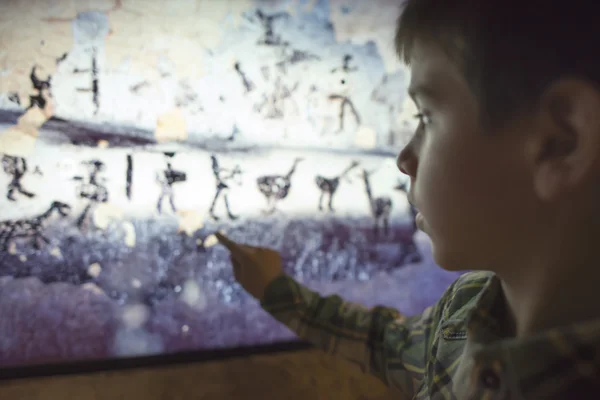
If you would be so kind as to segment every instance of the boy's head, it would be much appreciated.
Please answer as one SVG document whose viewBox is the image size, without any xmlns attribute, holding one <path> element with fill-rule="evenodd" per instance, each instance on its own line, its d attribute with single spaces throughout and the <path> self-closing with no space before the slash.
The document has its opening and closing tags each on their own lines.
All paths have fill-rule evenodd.
<svg viewBox="0 0 600 400">
<path fill-rule="evenodd" d="M 600 199 L 600 58 L 595 50 L 600 48 L 600 3 L 576 0 L 569 3 L 545 1 L 408 0 L 399 19 L 396 40 L 399 56 L 412 68 L 410 92 L 419 110 L 419 126 L 412 139 L 398 157 L 399 168 L 411 177 L 411 199 L 421 212 L 420 226 L 431 237 L 436 260 L 443 267 L 450 269 L 500 269 L 530 261 L 546 246 L 561 242 L 563 235 L 581 231 L 587 220 L 587 229 L 600 229 L 600 224 L 589 224 L 599 214 L 595 209 Z"/>
</svg>

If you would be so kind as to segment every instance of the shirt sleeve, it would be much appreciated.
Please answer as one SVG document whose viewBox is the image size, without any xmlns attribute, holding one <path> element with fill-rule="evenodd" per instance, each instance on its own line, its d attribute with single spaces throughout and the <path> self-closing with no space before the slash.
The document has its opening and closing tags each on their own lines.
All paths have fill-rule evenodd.
<svg viewBox="0 0 600 400">
<path fill-rule="evenodd" d="M 283 275 L 271 282 L 266 289 L 261 306 L 276 319 L 287 326 L 301 338 L 330 354 L 342 357 L 360 366 L 363 371 L 379 378 L 386 384 L 409 394 L 415 393 L 418 384 L 423 378 L 430 348 L 433 342 L 434 334 L 439 325 L 444 305 L 448 300 L 454 283 L 446 292 L 438 302 L 417 316 L 406 317 L 393 308 L 378 306 L 371 309 L 343 300 L 340 296 L 334 295 L 324 297 L 300 284 L 290 277 Z"/>
</svg>

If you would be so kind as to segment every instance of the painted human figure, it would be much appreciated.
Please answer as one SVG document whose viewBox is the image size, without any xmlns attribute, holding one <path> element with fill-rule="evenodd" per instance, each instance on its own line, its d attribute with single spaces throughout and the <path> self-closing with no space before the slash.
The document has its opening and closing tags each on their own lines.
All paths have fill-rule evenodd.
<svg viewBox="0 0 600 400">
<path fill-rule="evenodd" d="M 28 170 L 27 163 L 24 157 L 4 155 L 2 158 L 2 165 L 4 172 L 11 176 L 11 180 L 8 184 L 6 198 L 11 201 L 18 201 L 14 194 L 19 193 L 28 198 L 34 198 L 35 194 L 24 189 L 21 182 L 22 179 Z"/>
<path fill-rule="evenodd" d="M 187 178 L 186 173 L 173 169 L 170 160 L 174 157 L 175 153 L 171 152 L 164 153 L 167 159 L 167 168 L 159 173 L 157 175 L 157 181 L 161 186 L 161 192 L 157 204 L 157 210 L 160 215 L 162 212 L 162 204 L 165 198 L 169 198 L 169 203 L 173 212 L 177 211 L 174 200 L 173 185 L 178 182 L 184 182 Z"/>
<path fill-rule="evenodd" d="M 345 127 L 345 123 L 346 111 L 349 110 L 353 117 L 357 125 L 361 125 L 361 119 L 359 114 L 351 99 L 346 94 L 338 93 L 334 93 L 329 96 L 329 101 L 338 101 L 339 103 L 338 125 L 337 134 L 343 131 Z M 332 69 L 331 74 L 341 75 L 340 82 L 342 88 L 342 92 L 347 92 L 347 75 L 352 72 L 356 71 L 359 68 L 349 66 L 353 56 L 347 54 L 344 57 L 342 66 Z"/>
<path fill-rule="evenodd" d="M 323 132 L 321 112 L 322 112 L 321 95 L 316 85 L 312 84 L 309 89 L 308 93 L 305 97 L 305 112 L 306 118 L 312 128 L 316 132 L 321 133 Z"/>
<path fill-rule="evenodd" d="M 343 59 L 343 63 L 341 67 L 337 67 L 331 70 L 332 73 L 335 73 L 339 71 L 343 71 L 345 73 L 353 72 L 359 69 L 356 67 L 351 67 L 350 64 L 353 58 L 352 55 L 346 54 Z"/>
<path fill-rule="evenodd" d="M 291 49 L 288 47 L 284 47 L 282 50 L 282 59 L 275 64 L 281 72 L 281 73 L 286 74 L 289 66 L 292 66 L 303 62 L 320 61 L 321 59 L 320 57 L 314 54 L 305 51 L 301 51 L 296 49 Z"/>
<path fill-rule="evenodd" d="M 94 115 L 97 115 L 100 107 L 99 100 L 99 80 L 98 53 L 96 46 L 92 46 L 89 51 L 91 57 L 90 64 L 91 68 L 77 69 L 77 68 L 72 72 L 78 74 L 85 73 L 83 74 L 91 73 L 91 79 L 90 86 L 85 88 L 76 88 L 77 92 L 82 93 L 91 93 L 92 97 L 92 101 L 94 108 Z"/>
<path fill-rule="evenodd" d="M 415 112 L 414 105 L 409 97 L 405 95 L 407 88 L 407 73 L 404 71 L 399 71 L 389 75 L 386 74 L 371 93 L 371 100 L 383 106 L 387 109 L 389 128 L 387 142 L 388 146 L 401 146 L 403 140 L 414 132 L 414 127 L 411 128 L 411 118 Z"/>
<path fill-rule="evenodd" d="M 1 160 L 3 169 L 10 177 L 6 197 L 11 201 L 17 201 L 16 194 L 18 193 L 28 198 L 34 198 L 34 194 L 23 187 L 22 180 L 29 170 L 27 161 L 25 157 L 33 147 L 39 135 L 39 128 L 54 114 L 54 107 L 50 90 L 50 76 L 45 80 L 40 79 L 37 75 L 35 66 L 31 69 L 30 78 L 35 94 L 30 96 L 30 103 L 24 114 L 20 116 L 16 125 L 10 127 L 2 133 L 2 140 L 0 144 L 0 151 L 3 155 Z M 41 175 L 41 170 L 37 166 L 33 172 Z"/>
<path fill-rule="evenodd" d="M 289 103 L 296 112 L 298 111 L 298 107 L 293 98 L 293 93 L 299 88 L 299 82 L 296 82 L 291 88 L 286 84 L 280 76 L 277 76 L 274 83 L 273 91 L 269 94 L 264 94 L 261 103 L 256 104 L 254 108 L 256 112 L 261 113 L 266 109 L 264 113 L 265 118 L 270 119 L 277 119 L 285 117 L 286 111 L 285 106 Z"/>
<path fill-rule="evenodd" d="M 218 160 L 215 155 L 211 155 L 211 161 L 212 169 L 216 182 L 215 194 L 209 212 L 211 217 L 215 220 L 219 220 L 219 218 L 214 211 L 218 200 L 222 197 L 228 216 L 232 220 L 239 218 L 231 212 L 229 203 L 228 194 L 230 188 L 229 183 L 232 180 L 239 185 L 242 182 L 238 179 L 241 178 L 241 171 L 239 166 L 237 165 L 231 170 L 220 167 Z"/>
<path fill-rule="evenodd" d="M 98 204 L 107 202 L 109 198 L 109 194 L 105 184 L 105 178 L 98 175 L 105 171 L 105 164 L 99 160 L 91 160 L 84 163 L 90 170 L 87 180 L 81 176 L 74 177 L 73 180 L 81 182 L 78 187 L 78 195 L 80 198 L 88 200 L 88 203 L 81 215 L 78 218 L 76 223 L 78 228 L 81 230 L 85 230 L 89 225 L 89 221 L 93 208 Z"/>
<path fill-rule="evenodd" d="M 354 118 L 357 125 L 360 125 L 361 119 L 352 101 L 347 96 L 335 94 L 329 95 L 329 100 L 336 101 L 340 101 L 340 110 L 338 115 L 338 119 L 339 123 L 337 133 L 342 132 L 345 128 L 345 121 L 346 109 L 349 109 Z"/>
<path fill-rule="evenodd" d="M 30 103 L 27 109 L 29 109 L 33 107 L 37 107 L 44 110 L 50 98 L 51 76 L 49 76 L 45 81 L 39 78 L 36 73 L 37 66 L 33 66 L 30 75 L 30 80 L 32 84 L 33 88 L 36 92 L 35 94 L 29 96 Z"/>
<path fill-rule="evenodd" d="M 255 86 L 253 82 L 248 78 L 246 74 L 242 69 L 241 65 L 238 61 L 234 64 L 234 68 L 236 72 L 239 76 L 245 89 L 245 93 L 248 93 L 254 90 Z"/>
<path fill-rule="evenodd" d="M 276 46 L 285 46 L 289 43 L 282 41 L 282 40 L 280 35 L 275 34 L 273 27 L 274 21 L 280 18 L 286 17 L 288 15 L 285 13 L 279 13 L 271 15 L 264 14 L 261 10 L 257 10 L 256 15 L 259 19 L 264 31 L 263 37 L 259 40 L 257 44 L 261 45 Z"/>
</svg>

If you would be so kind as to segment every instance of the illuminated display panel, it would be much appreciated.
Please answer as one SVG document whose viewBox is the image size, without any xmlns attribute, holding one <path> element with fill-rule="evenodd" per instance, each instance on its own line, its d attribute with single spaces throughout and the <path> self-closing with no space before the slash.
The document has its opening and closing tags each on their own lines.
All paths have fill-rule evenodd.
<svg viewBox="0 0 600 400">
<path fill-rule="evenodd" d="M 73 2 L 21 1 L 0 5 L 0 148 L 2 167 L 0 181 L 0 368 L 84 360 L 88 361 L 272 345 L 295 340 L 293 334 L 269 317 L 234 281 L 226 251 L 216 243 L 214 233 L 221 230 L 237 241 L 280 249 L 287 273 L 324 294 L 336 293 L 366 305 L 392 305 L 411 315 L 434 301 L 456 276 L 440 271 L 432 260 L 427 239 L 415 231 L 411 209 L 406 199 L 408 183 L 395 166 L 395 155 L 412 134 L 415 110 L 406 93 L 409 76 L 394 58 L 392 40 L 397 11 L 394 1 L 183 1 L 172 2 L 88 1 L 84 7 Z"/>
</svg>

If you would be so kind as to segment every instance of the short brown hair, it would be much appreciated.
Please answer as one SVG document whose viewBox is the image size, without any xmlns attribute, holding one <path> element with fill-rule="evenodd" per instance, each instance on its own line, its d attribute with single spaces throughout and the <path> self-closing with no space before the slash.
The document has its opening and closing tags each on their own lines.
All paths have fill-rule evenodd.
<svg viewBox="0 0 600 400">
<path fill-rule="evenodd" d="M 553 81 L 565 77 L 574 77 L 583 79 L 600 86 L 600 1 L 588 0 L 572 0 L 566 3 L 553 0 L 407 0 L 398 21 L 395 42 L 397 53 L 405 63 L 410 64 L 411 53 L 415 40 L 430 42 L 444 50 L 459 67 L 479 101 L 483 121 L 497 125 L 521 113 L 534 110 L 542 93 Z"/>
</svg>

